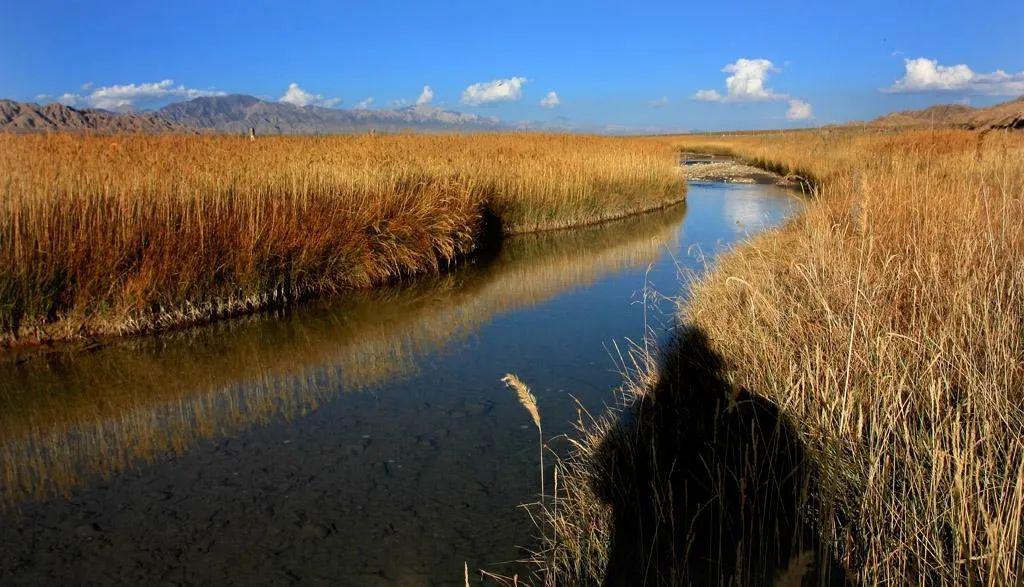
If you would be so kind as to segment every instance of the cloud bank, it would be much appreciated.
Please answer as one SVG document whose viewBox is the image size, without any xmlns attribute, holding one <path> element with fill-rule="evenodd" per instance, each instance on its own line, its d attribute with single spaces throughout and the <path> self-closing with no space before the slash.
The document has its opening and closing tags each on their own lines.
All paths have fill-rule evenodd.
<svg viewBox="0 0 1024 587">
<path fill-rule="evenodd" d="M 523 77 L 513 77 L 508 79 L 501 79 L 488 82 L 475 83 L 467 87 L 462 93 L 461 102 L 466 105 L 475 106 L 516 101 L 520 100 L 522 96 L 522 87 L 528 80 Z"/>
<path fill-rule="evenodd" d="M 68 106 L 88 107 L 117 111 L 128 111 L 143 107 L 156 105 L 166 101 L 189 99 L 206 96 L 223 96 L 226 92 L 188 88 L 182 85 L 175 86 L 172 80 L 168 79 L 157 82 L 134 84 L 115 85 L 96 88 L 91 83 L 83 84 L 82 89 L 91 93 L 86 94 L 66 93 L 60 96 L 57 101 Z"/>
<path fill-rule="evenodd" d="M 994 95 L 1015 95 L 1024 94 L 1024 72 L 1008 73 L 1002 70 L 997 70 L 991 73 L 977 73 L 965 64 L 948 66 L 939 64 L 937 60 L 921 57 L 913 59 L 904 59 L 905 75 L 884 91 L 891 93 L 934 92 L 955 92 Z"/>
<path fill-rule="evenodd" d="M 363 110 L 367 109 L 372 105 L 374 101 L 374 97 L 367 97 L 356 104 L 354 108 L 358 110 Z"/>
<path fill-rule="evenodd" d="M 293 82 L 289 86 L 283 95 L 279 99 L 280 102 L 289 103 L 299 107 L 314 106 L 326 107 L 328 108 L 333 107 L 341 103 L 341 99 L 337 98 L 325 98 L 321 95 L 317 94 L 313 94 L 302 89 L 298 84 Z"/>
<path fill-rule="evenodd" d="M 539 101 L 539 105 L 543 108 L 549 109 L 554 108 L 560 104 L 560 99 L 555 91 L 550 91 Z"/>
</svg>

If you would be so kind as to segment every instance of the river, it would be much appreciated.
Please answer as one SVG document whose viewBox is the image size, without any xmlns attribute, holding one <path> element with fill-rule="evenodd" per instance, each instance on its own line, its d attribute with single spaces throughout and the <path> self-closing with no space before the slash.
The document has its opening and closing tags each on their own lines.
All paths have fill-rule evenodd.
<svg viewBox="0 0 1024 587">
<path fill-rule="evenodd" d="M 701 271 L 733 242 L 784 220 L 801 206 L 799 199 L 779 187 L 753 184 L 693 183 L 684 205 L 600 226 L 516 237 L 440 276 L 174 333 L 130 339 L 94 348 L 59 349 L 0 359 L 0 583 L 319 583 L 365 585 L 462 585 L 463 565 L 512 575 L 536 531 L 521 504 L 535 500 L 539 490 L 537 436 L 529 416 L 499 380 L 507 372 L 517 373 L 537 394 L 546 439 L 558 451 L 583 408 L 595 414 L 615 400 L 621 358 L 648 333 L 656 342 L 671 328 L 682 274 Z"/>
</svg>

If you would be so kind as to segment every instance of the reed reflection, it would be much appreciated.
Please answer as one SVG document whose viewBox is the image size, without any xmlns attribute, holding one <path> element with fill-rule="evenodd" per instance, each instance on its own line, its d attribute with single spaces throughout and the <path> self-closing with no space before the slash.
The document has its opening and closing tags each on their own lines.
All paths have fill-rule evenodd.
<svg viewBox="0 0 1024 587">
<path fill-rule="evenodd" d="M 362 390 L 417 373 L 417 361 L 471 334 L 498 314 L 536 304 L 624 269 L 645 266 L 676 244 L 686 205 L 678 205 L 663 211 L 595 227 L 519 236 L 504 242 L 498 251 L 443 275 L 385 289 L 351 293 L 336 301 L 310 304 L 283 314 L 263 314 L 174 333 L 119 342 L 107 347 L 33 354 L 0 362 L 0 507 L 67 492 L 83 483 L 168 454 L 183 451 L 200 439 L 221 437 L 243 428 L 302 416 L 340 392 Z"/>
</svg>

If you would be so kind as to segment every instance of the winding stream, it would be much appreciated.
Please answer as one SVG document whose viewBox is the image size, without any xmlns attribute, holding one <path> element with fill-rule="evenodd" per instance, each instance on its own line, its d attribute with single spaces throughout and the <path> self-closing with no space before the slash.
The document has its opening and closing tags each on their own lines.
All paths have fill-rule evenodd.
<svg viewBox="0 0 1024 587">
<path fill-rule="evenodd" d="M 406 585 L 462 584 L 463 564 L 511 574 L 536 530 L 519 505 L 533 500 L 539 490 L 536 435 L 528 416 L 498 380 L 510 370 L 530 384 L 538 398 L 547 438 L 570 432 L 579 404 L 594 413 L 614 400 L 619 352 L 643 338 L 645 323 L 657 334 L 671 327 L 673 303 L 645 293 L 645 287 L 669 295 L 678 294 L 680 270 L 701 270 L 718 251 L 746 235 L 782 221 L 800 206 L 798 199 L 774 185 L 691 184 L 686 205 L 601 226 L 512 238 L 493 253 L 441 276 L 399 286 L 165 335 L 133 339 L 98 348 L 0 360 L 0 583 L 306 583 Z"/>
</svg>

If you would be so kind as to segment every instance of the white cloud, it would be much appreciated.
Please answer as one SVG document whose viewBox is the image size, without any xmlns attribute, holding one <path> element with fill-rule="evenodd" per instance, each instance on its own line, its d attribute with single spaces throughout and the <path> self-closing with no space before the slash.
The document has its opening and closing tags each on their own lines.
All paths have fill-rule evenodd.
<svg viewBox="0 0 1024 587">
<path fill-rule="evenodd" d="M 65 93 L 58 97 L 56 101 L 67 106 L 86 106 L 85 101 L 83 97 L 77 94 L 69 93 Z"/>
<path fill-rule="evenodd" d="M 703 101 L 730 102 L 767 101 L 786 99 L 785 95 L 776 93 L 764 86 L 769 74 L 779 71 L 770 60 L 764 59 L 752 59 L 740 58 L 734 63 L 725 66 L 721 71 L 733 74 L 726 78 L 726 95 L 721 95 L 715 90 L 700 90 L 694 95 L 694 99 Z"/>
<path fill-rule="evenodd" d="M 421 93 L 416 101 L 416 106 L 426 105 L 430 103 L 433 99 L 434 95 L 433 91 L 429 85 L 425 85 Z"/>
<path fill-rule="evenodd" d="M 694 99 L 701 101 L 708 101 L 715 102 L 722 101 L 722 96 L 715 90 L 698 90 L 694 96 Z"/>
<path fill-rule="evenodd" d="M 181 85 L 175 86 L 171 79 L 157 82 L 106 86 L 93 89 L 92 83 L 83 84 L 83 90 L 92 92 L 85 95 L 70 93 L 62 94 L 57 101 L 70 106 L 88 107 L 119 111 L 133 110 L 139 107 L 154 105 L 171 100 L 190 99 L 205 96 L 225 95 L 225 92 L 187 88 Z"/>
<path fill-rule="evenodd" d="M 724 95 L 713 89 L 699 90 L 694 94 L 693 99 L 701 101 L 727 103 L 778 101 L 787 101 L 789 107 L 786 113 L 787 120 L 795 121 L 813 118 L 812 106 L 807 102 L 784 93 L 778 93 L 766 87 L 766 82 L 769 75 L 778 71 L 772 62 L 766 59 L 752 59 L 740 58 L 734 63 L 726 65 L 721 71 L 732 74 L 726 78 L 726 91 Z"/>
<path fill-rule="evenodd" d="M 321 95 L 308 92 L 299 87 L 298 84 L 293 82 L 279 99 L 279 101 L 292 104 L 300 107 L 313 106 L 317 106 L 330 108 L 340 103 L 342 99 L 336 98 L 325 98 Z"/>
<path fill-rule="evenodd" d="M 550 109 L 560 105 L 560 99 L 555 91 L 550 91 L 539 101 L 539 105 L 544 108 Z"/>
<path fill-rule="evenodd" d="M 37 94 L 35 98 L 40 103 L 49 101 L 52 97 L 51 95 L 43 93 L 44 94 Z"/>
<path fill-rule="evenodd" d="M 650 101 L 648 105 L 653 108 L 663 108 L 667 106 L 671 100 L 666 96 Z"/>
<path fill-rule="evenodd" d="M 461 102 L 468 105 L 475 106 L 504 102 L 516 101 L 522 98 L 522 86 L 527 80 L 523 76 L 472 84 L 465 89 L 461 97 Z"/>
<path fill-rule="evenodd" d="M 905 75 L 884 91 L 893 93 L 924 92 L 936 91 L 941 92 L 958 92 L 997 95 L 1013 95 L 1024 94 L 1024 71 L 1016 73 L 1008 73 L 1002 70 L 997 70 L 991 73 L 977 73 L 965 64 L 948 66 L 939 64 L 937 60 L 920 57 L 913 59 L 904 59 Z"/>
<path fill-rule="evenodd" d="M 358 102 L 355 106 L 355 109 L 359 110 L 363 110 L 368 108 L 372 105 L 374 101 L 374 97 L 368 97 Z"/>
<path fill-rule="evenodd" d="M 788 101 L 789 107 L 786 116 L 787 120 L 795 121 L 798 120 L 806 120 L 813 117 L 812 106 L 808 102 L 798 99 L 791 99 Z"/>
</svg>

